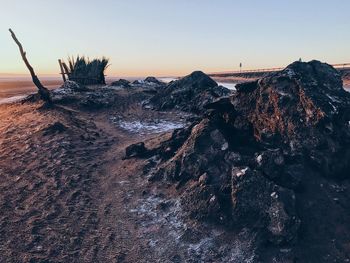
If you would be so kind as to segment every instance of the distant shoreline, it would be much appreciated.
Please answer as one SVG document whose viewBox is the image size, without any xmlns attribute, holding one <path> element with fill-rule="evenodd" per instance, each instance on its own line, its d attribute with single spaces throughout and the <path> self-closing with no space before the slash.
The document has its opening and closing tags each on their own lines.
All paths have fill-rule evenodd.
<svg viewBox="0 0 350 263">
<path fill-rule="evenodd" d="M 24 95 L 28 95 L 34 92 L 36 92 L 36 88 L 30 78 L 26 79 L 14 79 L 12 80 L 8 78 L 4 79 L 0 78 L 0 99 L 2 99 L 15 96 Z M 47 88 L 52 89 L 59 87 L 63 82 L 59 79 L 55 80 L 47 80 L 43 79 L 42 82 Z"/>
</svg>

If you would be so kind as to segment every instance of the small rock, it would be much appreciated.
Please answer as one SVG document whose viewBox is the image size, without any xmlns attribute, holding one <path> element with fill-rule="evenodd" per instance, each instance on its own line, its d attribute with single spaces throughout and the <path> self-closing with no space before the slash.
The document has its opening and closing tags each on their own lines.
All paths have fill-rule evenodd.
<svg viewBox="0 0 350 263">
<path fill-rule="evenodd" d="M 56 122 L 52 124 L 43 129 L 43 134 L 44 136 L 52 134 L 61 133 L 65 131 L 66 131 L 67 127 L 60 122 Z"/>
<path fill-rule="evenodd" d="M 209 179 L 208 175 L 206 174 L 208 173 L 205 173 L 201 175 L 198 180 L 199 184 L 203 185 L 207 184 L 207 183 Z"/>
<path fill-rule="evenodd" d="M 147 153 L 147 148 L 145 146 L 144 142 L 138 142 L 140 143 L 133 144 L 127 147 L 125 151 L 126 151 L 125 159 L 126 158 L 137 157 L 141 157 L 146 155 L 145 154 Z"/>
</svg>

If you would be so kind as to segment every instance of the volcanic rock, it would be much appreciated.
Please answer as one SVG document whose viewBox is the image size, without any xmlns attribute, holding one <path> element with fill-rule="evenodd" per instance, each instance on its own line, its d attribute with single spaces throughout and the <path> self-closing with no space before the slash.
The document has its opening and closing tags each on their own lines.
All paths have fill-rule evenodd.
<svg viewBox="0 0 350 263">
<path fill-rule="evenodd" d="M 200 113 L 204 111 L 204 106 L 209 103 L 220 97 L 229 95 L 231 91 L 226 88 L 220 86 L 207 75 L 200 71 L 197 71 L 179 80 L 170 83 L 149 101 L 154 107 L 160 110 L 181 109 L 179 110 L 188 111 L 196 113 Z"/>
<path fill-rule="evenodd" d="M 52 91 L 53 96 L 57 97 L 62 96 L 69 94 L 73 94 L 79 92 L 87 91 L 88 89 L 84 86 L 74 81 L 67 80 L 58 88 Z"/>
<path fill-rule="evenodd" d="M 161 85 L 165 84 L 157 79 L 158 78 L 153 77 L 149 76 L 151 77 L 147 77 L 144 81 L 144 82 L 149 83 L 155 84 L 157 85 Z"/>
<path fill-rule="evenodd" d="M 138 142 L 140 143 L 133 144 L 129 146 L 125 149 L 125 158 L 140 157 L 144 156 L 147 151 L 147 148 L 146 148 L 144 143 L 142 142 Z"/>
<path fill-rule="evenodd" d="M 76 97 L 83 96 L 88 90 L 86 87 L 74 81 L 73 81 L 68 80 L 64 82 L 62 86 L 52 91 L 52 98 L 54 102 L 70 102 L 75 101 Z"/>
<path fill-rule="evenodd" d="M 219 159 L 224 158 L 224 154 L 227 150 L 223 148 L 227 142 L 222 134 L 210 124 L 208 119 L 204 119 L 203 121 L 193 127 L 192 131 L 183 145 L 179 148 L 174 156 L 161 167 L 160 172 L 169 179 L 173 180 L 186 181 L 190 179 L 194 179 L 196 180 L 206 171 L 210 179 L 210 172 L 207 171 L 208 167 L 214 160 L 214 158 Z M 218 172 L 217 170 L 212 172 Z"/>
<path fill-rule="evenodd" d="M 273 243 L 278 244 L 289 242 L 296 237 L 300 222 L 296 214 L 295 207 L 295 196 L 293 191 L 283 188 L 273 183 L 263 176 L 260 172 L 252 170 L 248 167 L 234 167 L 232 170 L 232 184 L 231 189 L 232 205 L 232 217 L 235 223 L 239 225 L 243 223 L 243 226 L 258 227 L 264 229 L 266 235 L 268 240 Z"/>
<path fill-rule="evenodd" d="M 117 86 L 121 87 L 126 88 L 130 87 L 130 82 L 128 80 L 122 79 L 117 80 L 119 81 L 115 81 L 110 84 L 112 86 Z"/>
<path fill-rule="evenodd" d="M 126 107 L 131 101 L 135 102 L 136 100 L 141 102 L 151 97 L 151 95 L 148 95 L 141 91 L 127 90 L 134 95 L 133 96 L 129 96 L 122 94 L 117 90 L 113 87 L 109 86 L 89 87 L 83 92 L 78 89 L 70 82 L 66 82 L 63 86 L 59 88 L 52 91 L 52 99 L 54 103 L 61 104 L 74 104 L 88 110 L 97 110 L 105 108 L 112 108 L 110 107 L 121 108 Z"/>
<path fill-rule="evenodd" d="M 233 120 L 237 123 L 242 123 L 250 125 L 257 140 L 265 144 L 274 145 L 280 145 L 292 155 L 297 155 L 303 151 L 310 161 L 324 173 L 330 176 L 345 176 L 350 167 L 346 160 L 350 157 L 350 132 L 349 125 L 350 103 L 350 94 L 343 89 L 341 78 L 337 70 L 326 64 L 314 60 L 308 63 L 295 62 L 282 71 L 253 83 L 237 85 L 237 95 L 232 98 L 232 103 L 240 118 Z"/>
<path fill-rule="evenodd" d="M 139 80 L 135 80 L 131 83 L 134 85 L 136 85 L 141 84 Z"/>
<path fill-rule="evenodd" d="M 81 91 L 87 91 L 87 88 L 84 86 L 74 81 L 68 80 L 64 82 L 64 83 L 59 89 L 66 91 L 80 92 Z"/>
<path fill-rule="evenodd" d="M 344 208 L 337 205 L 332 196 L 334 180 L 349 179 L 350 163 L 350 94 L 344 91 L 339 73 L 329 65 L 316 61 L 305 63 L 296 61 L 285 69 L 254 82 L 237 85 L 237 93 L 209 103 L 215 96 L 207 97 L 209 91 L 217 87 L 216 83 L 199 71 L 167 86 L 162 98 L 155 96 L 152 100 L 161 109 L 174 108 L 178 106 L 182 109 L 192 111 L 201 111 L 207 109 L 202 120 L 182 134 L 181 140 L 174 140 L 175 147 L 170 151 L 175 154 L 168 154 L 156 168 L 153 178 L 158 179 L 164 178 L 176 184 L 181 193 L 182 206 L 189 216 L 198 220 L 209 220 L 229 227 L 254 229 L 262 244 L 270 243 L 276 246 L 295 244 L 305 245 L 306 240 L 313 243 L 314 255 L 325 251 L 340 258 L 345 259 L 346 248 L 340 253 L 332 248 L 327 240 L 333 235 L 328 229 L 327 224 L 336 225 L 347 230 L 345 235 L 350 238 L 350 229 L 345 221 L 335 221 L 339 216 L 348 218 Z M 302 239 L 298 234 L 302 225 L 304 231 L 308 228 L 316 230 L 303 232 Z M 171 145 L 171 140 L 162 146 Z M 328 216 L 327 210 L 333 211 Z"/>
</svg>

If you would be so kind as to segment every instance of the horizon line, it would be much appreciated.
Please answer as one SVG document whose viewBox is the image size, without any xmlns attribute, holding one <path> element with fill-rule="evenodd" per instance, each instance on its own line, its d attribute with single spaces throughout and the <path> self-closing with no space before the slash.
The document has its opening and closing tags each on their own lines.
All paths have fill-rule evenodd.
<svg viewBox="0 0 350 263">
<path fill-rule="evenodd" d="M 108 78 L 141 78 L 145 77 L 152 76 L 159 78 L 163 78 L 182 77 L 187 75 L 193 72 L 199 70 L 194 70 L 185 74 L 186 75 L 180 74 L 171 74 L 163 75 L 151 74 L 131 75 L 133 74 L 128 75 L 121 73 L 114 73 L 104 75 Z M 240 73 L 258 71 L 267 71 L 279 69 L 283 69 L 289 65 L 281 67 L 276 67 L 262 68 L 260 67 L 247 69 L 235 70 L 228 70 L 210 71 L 206 71 L 200 70 L 209 75 L 211 74 Z M 23 77 L 30 76 L 29 72 L 23 73 L 25 72 L 16 73 L 12 72 L 8 73 L 5 72 L 1 73 L 0 71 L 0 77 Z M 328 64 L 336 68 L 341 68 L 346 66 L 350 66 L 350 62 L 342 63 L 334 63 L 322 62 Z M 60 77 L 62 73 L 35 73 L 39 76 L 48 77 Z M 297 60 L 290 63 L 296 62 Z M 306 60 L 302 62 L 307 62 Z"/>
</svg>

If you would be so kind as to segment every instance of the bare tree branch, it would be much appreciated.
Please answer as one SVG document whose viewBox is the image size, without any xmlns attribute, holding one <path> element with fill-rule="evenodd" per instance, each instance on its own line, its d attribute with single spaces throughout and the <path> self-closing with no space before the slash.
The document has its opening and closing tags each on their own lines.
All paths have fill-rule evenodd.
<svg viewBox="0 0 350 263">
<path fill-rule="evenodd" d="M 22 45 L 17 38 L 14 32 L 10 29 L 9 30 L 13 39 L 19 48 L 20 52 L 21 55 L 23 60 L 31 75 L 33 83 L 35 84 L 38 89 L 38 92 L 42 100 L 43 100 L 46 102 L 51 104 L 52 102 L 49 90 L 41 84 L 41 83 L 39 79 L 36 75 L 33 68 L 28 61 L 26 57 L 26 53 L 23 49 Z"/>
</svg>

